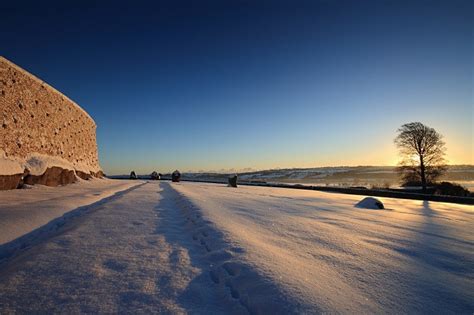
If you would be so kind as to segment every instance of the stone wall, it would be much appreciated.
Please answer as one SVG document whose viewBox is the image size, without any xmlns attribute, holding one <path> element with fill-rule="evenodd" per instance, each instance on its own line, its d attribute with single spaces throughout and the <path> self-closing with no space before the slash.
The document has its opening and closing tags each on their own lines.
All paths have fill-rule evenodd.
<svg viewBox="0 0 474 315">
<path fill-rule="evenodd" d="M 25 168 L 30 183 L 33 176 L 40 177 L 55 167 L 67 170 L 72 170 L 78 176 L 86 179 L 92 176 L 101 175 L 101 169 L 99 165 L 96 140 L 96 125 L 92 118 L 74 102 L 44 82 L 0 56 L 0 176 L 11 176 L 19 173 L 10 166 L 5 166 L 14 162 L 19 163 L 21 168 Z M 57 182 L 64 185 L 64 179 Z M 53 187 L 55 181 L 49 181 Z"/>
</svg>

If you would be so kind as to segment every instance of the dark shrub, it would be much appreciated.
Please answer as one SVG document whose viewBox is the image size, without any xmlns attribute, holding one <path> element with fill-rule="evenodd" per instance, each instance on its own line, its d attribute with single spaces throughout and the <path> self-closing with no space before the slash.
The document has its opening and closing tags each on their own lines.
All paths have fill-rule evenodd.
<svg viewBox="0 0 474 315">
<path fill-rule="evenodd" d="M 469 190 L 460 185 L 448 182 L 442 182 L 440 183 L 435 185 L 435 190 L 434 194 L 437 195 L 445 195 L 456 196 L 467 197 L 471 196 L 471 194 Z"/>
</svg>

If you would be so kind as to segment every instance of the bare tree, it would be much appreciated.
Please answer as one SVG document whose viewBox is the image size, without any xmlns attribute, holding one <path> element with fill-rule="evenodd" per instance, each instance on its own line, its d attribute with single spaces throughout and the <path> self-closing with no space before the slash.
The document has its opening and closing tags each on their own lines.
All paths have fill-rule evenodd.
<svg viewBox="0 0 474 315">
<path fill-rule="evenodd" d="M 398 130 L 398 134 L 394 141 L 399 150 L 402 159 L 399 164 L 398 170 L 401 175 L 403 183 L 414 182 L 421 183 L 424 192 L 426 192 L 427 184 L 435 182 L 437 178 L 443 174 L 447 168 L 445 164 L 444 155 L 445 149 L 441 134 L 434 129 L 419 122 L 413 122 L 402 125 Z"/>
</svg>

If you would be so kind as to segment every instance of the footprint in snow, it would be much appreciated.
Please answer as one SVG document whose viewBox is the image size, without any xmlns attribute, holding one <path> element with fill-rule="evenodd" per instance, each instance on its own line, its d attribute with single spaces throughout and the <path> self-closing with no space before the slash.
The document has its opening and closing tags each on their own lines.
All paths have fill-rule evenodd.
<svg viewBox="0 0 474 315">
<path fill-rule="evenodd" d="M 222 265 L 222 266 L 225 271 L 231 276 L 235 276 L 239 274 L 241 269 L 241 267 L 239 264 L 231 262 L 227 262 Z"/>
<path fill-rule="evenodd" d="M 107 259 L 103 264 L 106 268 L 117 272 L 122 272 L 126 270 L 127 268 L 127 264 L 116 260 L 114 259 Z"/>
<path fill-rule="evenodd" d="M 227 286 L 230 290 L 231 295 L 234 299 L 238 299 L 240 298 L 240 294 L 239 293 L 232 284 L 230 280 L 229 279 L 225 282 L 226 288 Z"/>
</svg>

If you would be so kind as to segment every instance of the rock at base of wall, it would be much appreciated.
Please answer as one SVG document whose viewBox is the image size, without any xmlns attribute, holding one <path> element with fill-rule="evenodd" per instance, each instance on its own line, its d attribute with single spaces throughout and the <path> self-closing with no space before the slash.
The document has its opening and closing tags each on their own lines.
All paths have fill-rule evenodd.
<svg viewBox="0 0 474 315">
<path fill-rule="evenodd" d="M 80 178 L 84 180 L 89 180 L 94 177 L 97 178 L 103 178 L 105 175 L 102 171 L 86 173 L 81 171 L 76 170 L 76 175 Z"/>
<path fill-rule="evenodd" d="M 5 175 L 0 175 L 0 190 L 9 190 L 22 188 L 23 184 L 32 185 L 36 184 L 50 186 L 59 186 L 73 183 L 77 181 L 76 175 L 84 180 L 88 180 L 94 177 L 99 178 L 105 177 L 105 175 L 102 171 L 86 173 L 85 172 L 69 170 L 58 167 L 50 167 L 41 175 L 30 175 L 27 169 L 23 174 Z"/>
<path fill-rule="evenodd" d="M 92 176 L 96 177 L 97 178 L 102 178 L 106 176 L 102 171 L 97 171 L 99 172 L 91 172 Z"/>
<path fill-rule="evenodd" d="M 76 176 L 74 171 L 72 170 L 63 169 L 58 167 L 52 167 L 47 169 L 42 175 L 33 175 L 29 174 L 25 176 L 24 181 L 25 184 L 32 185 L 37 184 L 49 186 L 57 186 L 64 185 L 76 182 Z"/>
<path fill-rule="evenodd" d="M 0 190 L 8 190 L 15 189 L 20 188 L 23 182 L 23 174 L 16 174 L 12 175 L 0 175 Z"/>
<path fill-rule="evenodd" d="M 76 175 L 80 178 L 84 180 L 90 180 L 93 176 L 92 174 L 83 172 L 81 171 L 77 171 L 76 169 Z"/>
</svg>

